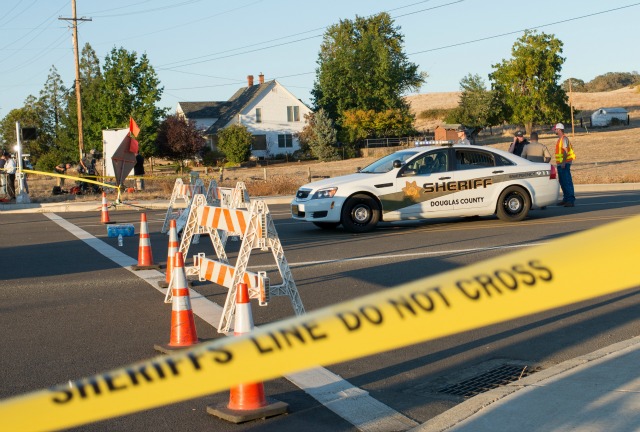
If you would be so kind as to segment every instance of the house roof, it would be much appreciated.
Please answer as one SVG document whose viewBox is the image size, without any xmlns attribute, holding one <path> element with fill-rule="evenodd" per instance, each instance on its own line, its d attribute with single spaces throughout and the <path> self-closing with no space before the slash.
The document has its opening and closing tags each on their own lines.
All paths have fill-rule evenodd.
<svg viewBox="0 0 640 432">
<path fill-rule="evenodd" d="M 606 112 L 607 113 L 627 113 L 627 111 L 625 108 L 621 107 L 603 107 L 597 109 L 596 112 L 602 110 Z"/>
<path fill-rule="evenodd" d="M 228 101 L 183 102 L 178 102 L 185 115 L 188 119 L 208 118 L 217 119 L 215 123 L 206 130 L 205 134 L 212 135 L 217 133 L 217 131 L 223 128 L 237 115 L 246 107 L 252 103 L 258 96 L 273 85 L 277 81 L 271 80 L 264 83 L 238 89 L 231 97 Z"/>
<path fill-rule="evenodd" d="M 222 102 L 216 101 L 209 101 L 205 102 L 178 102 L 185 116 L 190 119 L 203 118 L 219 118 L 223 109 L 227 108 L 231 103 L 227 101 Z"/>
<path fill-rule="evenodd" d="M 264 83 L 247 87 L 243 87 L 237 90 L 226 103 L 228 104 L 225 108 L 220 111 L 220 116 L 216 122 L 207 129 L 206 134 L 212 135 L 221 129 L 247 106 L 251 104 L 260 94 L 276 82 L 275 79 Z"/>
</svg>

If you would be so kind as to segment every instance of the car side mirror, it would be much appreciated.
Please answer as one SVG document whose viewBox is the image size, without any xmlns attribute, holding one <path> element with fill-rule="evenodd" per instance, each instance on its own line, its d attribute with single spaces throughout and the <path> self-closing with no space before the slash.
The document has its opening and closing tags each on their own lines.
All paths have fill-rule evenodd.
<svg viewBox="0 0 640 432">
<path fill-rule="evenodd" d="M 401 168 L 403 165 L 402 161 L 398 160 L 394 160 L 393 163 L 393 168 Z"/>
<path fill-rule="evenodd" d="M 359 173 L 360 172 L 362 168 L 361 167 L 357 167 L 356 169 L 356 173 Z"/>
</svg>

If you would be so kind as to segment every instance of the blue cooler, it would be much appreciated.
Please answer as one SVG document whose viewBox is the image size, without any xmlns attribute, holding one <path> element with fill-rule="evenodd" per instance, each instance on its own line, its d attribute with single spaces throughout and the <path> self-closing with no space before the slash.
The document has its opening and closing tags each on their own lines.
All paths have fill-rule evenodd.
<svg viewBox="0 0 640 432">
<path fill-rule="evenodd" d="M 107 225 L 107 233 L 109 238 L 121 236 L 126 237 L 134 236 L 135 232 L 133 224 L 122 224 L 118 225 Z"/>
</svg>

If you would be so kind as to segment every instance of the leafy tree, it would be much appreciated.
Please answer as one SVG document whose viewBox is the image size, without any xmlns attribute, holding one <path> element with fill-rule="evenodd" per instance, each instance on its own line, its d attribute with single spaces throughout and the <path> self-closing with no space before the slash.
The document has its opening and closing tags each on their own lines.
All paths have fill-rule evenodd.
<svg viewBox="0 0 640 432">
<path fill-rule="evenodd" d="M 201 152 L 206 142 L 200 130 L 197 129 L 196 124 L 193 120 L 186 120 L 177 115 L 169 115 L 161 123 L 157 132 L 154 143 L 157 150 L 157 155 L 177 162 L 182 172 L 184 165 L 184 161 L 192 158 Z"/>
<path fill-rule="evenodd" d="M 461 79 L 460 83 L 461 93 L 458 108 L 452 113 L 455 120 L 451 123 L 461 123 L 467 126 L 478 127 L 484 127 L 490 125 L 492 103 L 493 95 L 491 91 L 486 90 L 484 82 L 480 75 L 473 75 L 469 74 Z"/>
<path fill-rule="evenodd" d="M 584 81 L 579 79 L 574 78 L 570 78 L 562 82 L 562 88 L 567 94 L 570 90 L 570 82 L 571 84 L 571 90 L 575 92 L 583 92 L 587 91 L 587 87 Z"/>
<path fill-rule="evenodd" d="M 322 161 L 335 160 L 338 156 L 336 147 L 337 133 L 332 121 L 325 110 L 322 108 L 315 113 L 311 113 L 305 116 L 307 123 L 301 132 L 297 136 L 300 142 L 301 150 L 306 151 L 310 151 L 312 155 Z"/>
<path fill-rule="evenodd" d="M 97 113 L 102 129 L 128 126 L 130 116 L 134 118 L 141 130 L 138 140 L 140 144 L 140 153 L 144 156 L 152 156 L 156 154 L 154 144 L 156 140 L 156 133 L 161 119 L 168 110 L 159 108 L 155 105 L 160 101 L 163 91 L 154 69 L 150 64 L 145 53 L 139 59 L 135 52 L 129 52 L 123 48 L 118 49 L 114 48 L 106 58 L 103 70 L 104 81 L 102 87 L 102 95 Z"/>
<path fill-rule="evenodd" d="M 397 110 L 404 116 L 412 118 L 407 103 L 402 96 L 407 91 L 418 90 L 425 81 L 426 74 L 418 72 L 418 66 L 408 61 L 407 57 L 403 50 L 403 35 L 387 13 L 382 13 L 369 17 L 356 17 L 355 21 L 345 20 L 328 28 L 324 35 L 317 62 L 316 77 L 312 93 L 316 110 L 324 107 L 329 118 L 335 119 L 339 129 L 343 126 L 344 113 L 349 110 L 370 110 L 381 112 L 388 110 Z"/>
<path fill-rule="evenodd" d="M 87 43 L 83 48 L 79 64 L 81 88 L 81 98 L 83 121 L 83 133 L 85 150 L 93 148 L 102 152 L 102 130 L 106 128 L 101 124 L 100 113 L 103 95 L 102 89 L 103 85 L 103 78 L 99 60 L 93 48 Z M 75 86 L 72 87 L 68 99 L 68 109 L 63 118 L 64 130 L 59 144 L 63 149 L 77 147 L 78 139 L 77 114 L 77 102 Z"/>
<path fill-rule="evenodd" d="M 561 57 L 563 44 L 553 36 L 533 31 L 525 31 L 524 35 L 516 41 L 512 49 L 512 58 L 492 66 L 494 70 L 489 76 L 493 83 L 493 88 L 511 111 L 509 120 L 513 123 L 524 124 L 527 134 L 531 132 L 533 124 L 551 123 L 568 119 L 570 114 L 570 109 L 566 101 L 568 96 L 558 83 L 561 69 L 565 59 Z"/>
<path fill-rule="evenodd" d="M 636 84 L 640 84 L 640 74 L 635 71 L 631 73 L 617 72 L 609 72 L 596 77 L 586 85 L 586 90 L 589 92 L 600 92 L 617 90 L 626 87 Z"/>
<path fill-rule="evenodd" d="M 253 142 L 253 137 L 246 127 L 242 125 L 232 125 L 218 132 L 218 147 L 225 155 L 230 162 L 237 164 L 248 161 L 251 154 L 251 146 Z"/>
<path fill-rule="evenodd" d="M 50 146 L 51 138 L 48 134 L 46 126 L 44 122 L 45 117 L 43 107 L 32 94 L 26 98 L 23 108 L 13 109 L 0 121 L 0 146 L 7 150 L 12 149 L 17 142 L 16 137 L 16 122 L 20 122 L 22 128 L 29 127 L 33 127 L 37 129 L 39 134 L 35 140 L 31 141 L 23 142 L 23 152 L 31 154 L 31 160 L 35 163 L 43 154 L 47 152 Z"/>
<path fill-rule="evenodd" d="M 379 137 L 398 136 L 412 132 L 413 117 L 404 115 L 403 109 L 389 109 L 379 112 L 372 110 L 348 110 L 343 113 L 343 127 L 348 138 L 352 141 L 356 141 L 371 137 Z"/>
<path fill-rule="evenodd" d="M 57 138 L 62 127 L 61 120 L 67 107 L 67 91 L 59 74 L 54 66 L 52 66 L 44 87 L 40 92 L 39 104 L 41 105 L 41 111 L 44 116 L 42 120 L 43 126 L 46 130 L 40 131 L 47 133 L 53 137 Z"/>
</svg>

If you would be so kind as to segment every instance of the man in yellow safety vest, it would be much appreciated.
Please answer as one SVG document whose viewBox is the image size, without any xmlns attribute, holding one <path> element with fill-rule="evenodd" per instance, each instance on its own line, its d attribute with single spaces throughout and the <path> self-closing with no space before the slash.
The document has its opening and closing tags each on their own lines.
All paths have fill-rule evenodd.
<svg viewBox="0 0 640 432">
<path fill-rule="evenodd" d="M 559 182 L 563 193 L 563 200 L 557 204 L 566 207 L 575 207 L 575 201 L 574 188 L 570 169 L 572 162 L 576 157 L 572 146 L 568 138 L 564 133 L 564 125 L 561 123 L 557 123 L 554 128 L 558 138 L 555 149 L 555 157 L 558 173 Z"/>
</svg>

